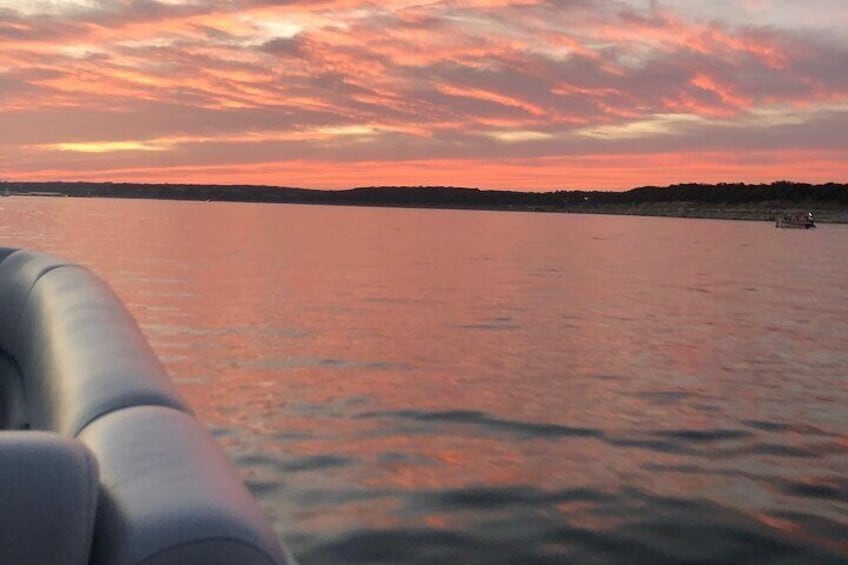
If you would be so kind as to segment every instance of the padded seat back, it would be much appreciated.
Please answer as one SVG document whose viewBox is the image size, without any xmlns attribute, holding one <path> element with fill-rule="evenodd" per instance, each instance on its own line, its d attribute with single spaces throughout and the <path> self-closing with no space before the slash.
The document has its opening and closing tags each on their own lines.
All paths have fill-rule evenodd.
<svg viewBox="0 0 848 565">
<path fill-rule="evenodd" d="M 87 565 L 89 561 L 98 496 L 97 466 L 94 457 L 80 442 L 56 434 L 41 432 L 7 432 L 0 432 L 0 563 L 12 565 Z"/>
<path fill-rule="evenodd" d="M 17 348 L 18 326 L 22 309 L 33 286 L 43 274 L 56 267 L 68 264 L 67 262 L 46 254 L 35 253 L 24 250 L 11 250 L 7 248 L 0 248 L 0 348 L 8 352 L 14 357 Z"/>
<path fill-rule="evenodd" d="M 112 411 L 132 406 L 153 405 L 167 406 L 184 411 L 190 411 L 172 384 L 160 362 L 141 333 L 136 323 L 109 287 L 87 269 L 77 266 L 62 266 L 44 273 L 32 287 L 18 322 L 17 358 L 24 380 L 30 423 L 33 429 L 53 430 L 72 436 L 77 435 L 87 424 Z"/>
<path fill-rule="evenodd" d="M 164 407 L 146 406 L 125 409 L 110 413 L 91 424 L 78 437 L 95 455 L 99 462 L 102 490 L 91 565 L 272 565 L 286 562 L 286 557 L 260 510 L 208 432 L 190 415 Z"/>
<path fill-rule="evenodd" d="M 80 547 L 93 548 L 89 562 L 94 565 L 272 565 L 292 562 L 248 491 L 210 434 L 191 414 L 135 322 L 111 289 L 89 270 L 46 255 L 0 248 L 0 415 L 0 426 L 28 424 L 34 429 L 58 432 L 71 443 L 64 444 L 43 432 L 0 432 L 0 563 L 82 565 Z M 60 533 L 33 529 L 47 552 L 29 554 L 28 546 L 12 545 L 11 553 L 3 553 L 7 531 L 18 536 L 14 515 L 7 513 L 7 504 L 27 507 L 15 484 L 32 490 L 32 507 L 24 517 L 60 512 L 54 525 L 65 529 L 65 510 L 74 505 L 88 513 L 88 494 L 82 486 L 86 466 L 66 473 L 76 481 L 66 495 L 57 495 L 55 508 L 49 497 L 64 484 L 62 470 L 74 467 L 66 461 L 87 456 L 92 453 L 101 470 L 96 524 L 93 535 L 85 512 L 83 522 Z M 68 548 L 67 558 L 50 558 L 49 547 Z M 17 467 L 14 454 L 26 454 L 33 468 Z M 36 448 L 28 447 L 15 434 L 35 434 Z M 5 453 L 4 434 L 13 434 L 13 448 Z M 49 519 L 40 526 L 51 528 Z"/>
</svg>

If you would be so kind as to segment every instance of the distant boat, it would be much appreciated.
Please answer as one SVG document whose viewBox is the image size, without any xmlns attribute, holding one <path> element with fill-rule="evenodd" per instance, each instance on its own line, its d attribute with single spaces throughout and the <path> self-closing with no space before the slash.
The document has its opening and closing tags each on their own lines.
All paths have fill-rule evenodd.
<svg viewBox="0 0 848 565">
<path fill-rule="evenodd" d="M 801 213 L 789 214 L 791 213 L 786 213 L 776 219 L 775 223 L 775 227 L 779 228 L 802 229 L 807 229 L 816 228 L 815 222 L 812 212 L 805 214 Z"/>
</svg>

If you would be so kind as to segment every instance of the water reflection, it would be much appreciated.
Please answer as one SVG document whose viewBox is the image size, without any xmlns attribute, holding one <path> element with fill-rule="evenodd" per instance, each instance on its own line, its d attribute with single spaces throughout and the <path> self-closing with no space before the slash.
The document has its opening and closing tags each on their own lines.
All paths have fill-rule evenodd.
<svg viewBox="0 0 848 565">
<path fill-rule="evenodd" d="M 190 403 L 237 463 L 246 481 L 304 563 L 403 563 L 842 562 L 848 557 L 848 486 L 845 482 L 848 448 L 844 336 L 848 334 L 847 268 L 842 258 L 848 230 L 835 225 L 802 235 L 756 223 L 632 218 L 164 202 L 13 198 L 0 213 L 0 233 L 7 243 L 61 254 L 91 266 L 111 283 L 129 306 Z"/>
</svg>

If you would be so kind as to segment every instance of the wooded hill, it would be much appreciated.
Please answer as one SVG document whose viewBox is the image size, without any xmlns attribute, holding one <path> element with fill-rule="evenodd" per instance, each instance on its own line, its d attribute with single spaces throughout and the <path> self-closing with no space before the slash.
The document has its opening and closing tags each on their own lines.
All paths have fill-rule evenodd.
<svg viewBox="0 0 848 565">
<path fill-rule="evenodd" d="M 526 192 L 438 186 L 389 186 L 363 187 L 346 190 L 316 190 L 272 186 L 64 182 L 0 182 L 0 193 L 52 196 L 141 198 L 166 199 L 387 206 L 505 209 L 528 209 L 557 210 L 603 208 L 613 205 L 627 205 L 688 203 L 713 207 L 722 205 L 731 206 L 771 203 L 778 207 L 792 206 L 838 208 L 848 208 L 848 184 L 837 183 L 813 184 L 780 181 L 769 184 L 722 183 L 717 185 L 699 184 L 677 184 L 665 187 L 645 186 L 622 192 L 567 190 L 548 192 Z"/>
</svg>

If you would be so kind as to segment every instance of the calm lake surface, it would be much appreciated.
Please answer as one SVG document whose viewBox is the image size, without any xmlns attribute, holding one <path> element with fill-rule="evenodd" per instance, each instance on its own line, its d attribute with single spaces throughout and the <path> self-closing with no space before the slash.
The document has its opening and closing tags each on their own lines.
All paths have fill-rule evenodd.
<svg viewBox="0 0 848 565">
<path fill-rule="evenodd" d="M 769 223 L 629 217 L 183 202 L 11 197 L 0 199 L 0 245 L 26 247 L 63 256 L 87 265 L 109 282 L 123 299 L 197 414 L 214 432 L 279 532 L 302 563 L 495 563 L 846 563 L 848 552 L 848 226 L 824 225 L 813 231 L 777 230 Z"/>
</svg>

